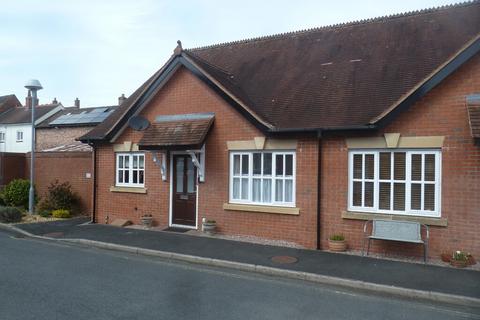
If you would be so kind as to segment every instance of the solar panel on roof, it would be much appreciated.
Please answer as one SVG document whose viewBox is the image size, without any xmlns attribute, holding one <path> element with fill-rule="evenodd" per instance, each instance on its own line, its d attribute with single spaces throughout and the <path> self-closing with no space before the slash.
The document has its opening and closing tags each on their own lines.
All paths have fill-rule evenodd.
<svg viewBox="0 0 480 320">
<path fill-rule="evenodd" d="M 108 110 L 108 107 L 104 107 L 100 108 L 97 108 L 91 111 L 91 113 L 99 113 L 104 112 Z"/>
</svg>

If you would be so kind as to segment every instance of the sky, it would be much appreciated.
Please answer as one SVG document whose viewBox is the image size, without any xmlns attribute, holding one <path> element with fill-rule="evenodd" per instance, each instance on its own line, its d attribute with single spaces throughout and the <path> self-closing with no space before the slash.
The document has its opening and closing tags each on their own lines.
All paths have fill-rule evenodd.
<svg viewBox="0 0 480 320">
<path fill-rule="evenodd" d="M 225 0 L 174 0 L 170 1 L 152 0 L 0 0 L 2 19 L 0 27 L 0 96 L 14 93 L 24 104 L 26 93 L 25 84 L 28 79 L 39 79 L 44 89 L 38 92 L 40 103 L 47 103 L 56 98 L 66 107 L 72 106 L 75 98 L 79 97 L 82 107 L 116 105 L 121 94 L 129 95 L 166 62 L 173 52 L 177 40 L 181 40 L 184 48 L 191 48 L 213 44 L 328 25 L 405 12 L 455 3 L 457 1 L 437 0 L 420 0 L 384 1 L 366 0 L 361 1 L 287 0 L 266 1 L 258 0 L 229 1 Z"/>
</svg>

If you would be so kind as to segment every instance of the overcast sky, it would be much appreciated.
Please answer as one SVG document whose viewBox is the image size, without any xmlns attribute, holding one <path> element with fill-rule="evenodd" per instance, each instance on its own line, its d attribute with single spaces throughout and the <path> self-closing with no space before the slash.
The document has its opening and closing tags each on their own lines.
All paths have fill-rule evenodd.
<svg viewBox="0 0 480 320">
<path fill-rule="evenodd" d="M 23 104 L 26 92 L 22 85 L 30 78 L 39 79 L 45 89 L 39 92 L 40 103 L 47 103 L 55 97 L 66 106 L 71 106 L 75 97 L 79 97 L 82 106 L 96 106 L 116 104 L 120 93 L 130 94 L 165 62 L 172 53 L 178 39 L 182 41 L 184 49 L 229 41 L 303 29 L 450 4 L 456 1 L 443 0 L 421 0 L 383 1 L 365 0 L 361 1 L 287 0 L 264 1 L 260 0 L 229 1 L 225 0 L 200 1 L 186 0 L 161 1 L 157 0 L 42 0 L 0 0 L 2 16 L 0 27 L 0 95 L 15 93 Z"/>
</svg>

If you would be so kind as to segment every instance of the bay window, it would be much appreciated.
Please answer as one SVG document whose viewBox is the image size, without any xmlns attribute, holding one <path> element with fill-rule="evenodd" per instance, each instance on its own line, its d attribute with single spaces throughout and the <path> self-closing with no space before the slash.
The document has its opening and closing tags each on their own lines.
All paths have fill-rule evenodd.
<svg viewBox="0 0 480 320">
<path fill-rule="evenodd" d="M 232 152 L 230 155 L 230 203 L 237 203 L 256 204 L 263 205 L 295 206 L 295 152 L 256 152 Z"/>
<path fill-rule="evenodd" d="M 144 154 L 138 153 L 120 153 L 116 155 L 116 186 L 139 187 L 144 187 L 144 170 L 145 158 Z"/>
<path fill-rule="evenodd" d="M 374 212 L 392 214 L 401 214 L 436 217 L 440 217 L 441 150 L 409 150 L 398 149 L 394 150 L 362 151 L 349 151 L 349 210 L 353 211 Z"/>
</svg>

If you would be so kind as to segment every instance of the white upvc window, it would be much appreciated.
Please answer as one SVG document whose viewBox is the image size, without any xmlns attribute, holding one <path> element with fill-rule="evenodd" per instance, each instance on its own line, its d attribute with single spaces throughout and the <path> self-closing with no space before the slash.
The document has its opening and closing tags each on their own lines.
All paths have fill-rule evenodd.
<svg viewBox="0 0 480 320">
<path fill-rule="evenodd" d="M 396 149 L 390 150 L 349 151 L 349 186 L 348 207 L 350 211 L 355 211 L 419 216 L 440 217 L 441 213 L 441 150 L 412 150 Z"/>
<path fill-rule="evenodd" d="M 117 153 L 116 156 L 116 186 L 139 187 L 144 187 L 145 171 L 145 155 L 142 153 Z"/>
<path fill-rule="evenodd" d="M 16 134 L 16 142 L 23 142 L 23 131 L 17 131 Z"/>
<path fill-rule="evenodd" d="M 5 141 L 5 132 L 1 131 L 0 134 L 0 143 L 4 143 Z"/>
<path fill-rule="evenodd" d="M 255 204 L 262 205 L 287 206 L 291 207 L 295 206 L 295 177 L 296 165 L 295 152 L 289 151 L 249 151 L 247 152 L 231 152 L 230 157 L 230 184 L 229 191 L 231 203 Z"/>
</svg>

